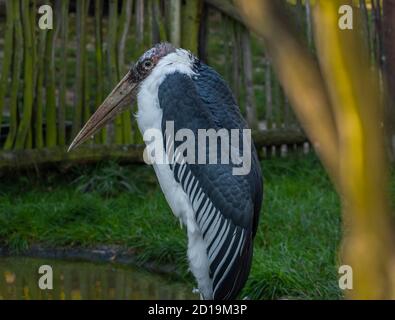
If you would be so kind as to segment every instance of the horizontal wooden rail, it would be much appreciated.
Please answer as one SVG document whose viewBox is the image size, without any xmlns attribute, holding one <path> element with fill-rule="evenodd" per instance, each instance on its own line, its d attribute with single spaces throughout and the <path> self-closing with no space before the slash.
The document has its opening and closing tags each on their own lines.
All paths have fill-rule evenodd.
<svg viewBox="0 0 395 320">
<path fill-rule="evenodd" d="M 56 165 L 71 166 L 77 164 L 85 164 L 98 162 L 104 160 L 108 160 L 112 159 L 125 163 L 143 163 L 143 157 L 144 145 L 92 145 L 83 146 L 68 153 L 65 147 L 57 147 L 41 149 L 33 149 L 6 151 L 0 152 L 0 171 L 19 169 L 37 168 L 49 166 L 58 166 Z M 273 130 L 260 132 L 253 135 L 254 142 L 257 149 L 265 147 L 287 145 L 300 145 L 308 141 L 305 135 L 298 130 L 291 130 Z"/>
<path fill-rule="evenodd" d="M 253 137 L 254 143 L 257 149 L 274 146 L 291 145 L 299 145 L 309 141 L 305 134 L 301 130 L 291 129 L 273 129 L 271 130 L 261 131 L 253 133 Z"/>
<path fill-rule="evenodd" d="M 19 169 L 36 168 L 55 165 L 60 165 L 71 166 L 77 164 L 93 163 L 104 160 L 116 159 L 121 162 L 139 163 L 143 162 L 142 153 L 143 155 L 144 146 L 140 145 L 87 145 L 78 148 L 78 149 L 71 152 L 67 152 L 67 148 L 62 147 L 58 147 L 39 149 L 30 149 L 10 151 L 4 151 L 0 152 L 0 171 L 12 169 Z"/>
</svg>

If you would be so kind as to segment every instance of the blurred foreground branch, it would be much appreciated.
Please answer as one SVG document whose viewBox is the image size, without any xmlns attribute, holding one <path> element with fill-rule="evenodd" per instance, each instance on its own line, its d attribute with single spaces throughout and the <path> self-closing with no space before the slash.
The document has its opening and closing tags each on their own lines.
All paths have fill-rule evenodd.
<svg viewBox="0 0 395 320">
<path fill-rule="evenodd" d="M 255 32 L 263 38 L 278 76 L 305 130 L 341 194 L 343 206 L 344 238 L 343 262 L 353 267 L 354 288 L 347 293 L 350 298 L 365 299 L 376 299 L 395 298 L 395 263 L 394 238 L 388 198 L 388 170 L 385 154 L 383 125 L 383 100 L 380 95 L 378 71 L 372 69 L 359 32 L 354 30 L 342 30 L 338 27 L 339 15 L 339 6 L 351 3 L 344 0 L 318 0 L 314 6 L 315 38 L 318 52 L 319 66 L 293 34 L 283 15 L 281 1 L 263 0 L 253 0 L 249 1 L 235 0 L 246 22 Z"/>
<path fill-rule="evenodd" d="M 338 152 L 341 188 L 342 192 L 345 229 L 344 248 L 344 263 L 352 265 L 354 273 L 354 290 L 350 291 L 349 297 L 360 299 L 376 299 L 395 298 L 395 260 L 394 241 L 388 197 L 388 172 L 385 154 L 385 136 L 382 128 L 384 108 L 382 104 L 379 75 L 377 69 L 370 69 L 368 52 L 363 46 L 363 40 L 357 31 L 341 30 L 337 27 L 339 18 L 338 9 L 345 2 L 340 0 L 328 1 L 320 0 L 314 10 L 315 35 L 320 63 L 329 91 L 339 133 L 339 148 Z M 358 30 L 361 26 L 357 26 L 353 28 Z"/>
</svg>

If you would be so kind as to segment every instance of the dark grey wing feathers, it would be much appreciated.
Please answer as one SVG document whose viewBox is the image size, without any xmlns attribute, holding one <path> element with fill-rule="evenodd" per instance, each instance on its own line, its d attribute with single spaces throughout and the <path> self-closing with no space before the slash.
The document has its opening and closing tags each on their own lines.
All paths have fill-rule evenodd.
<svg viewBox="0 0 395 320">
<path fill-rule="evenodd" d="M 195 213 L 195 219 L 205 241 L 210 267 L 210 276 L 213 282 L 213 299 L 234 299 L 244 284 L 248 276 L 252 255 L 252 235 L 256 222 L 256 205 L 254 192 L 258 191 L 254 184 L 254 179 L 258 179 L 261 185 L 261 177 L 241 176 L 233 176 L 231 165 L 196 165 L 183 162 L 171 165 L 176 181 L 180 183 L 190 200 Z M 185 74 L 176 73 L 167 76 L 159 89 L 159 103 L 163 111 L 162 130 L 165 135 L 166 121 L 174 121 L 174 130 L 188 128 L 196 134 L 198 129 L 219 129 L 221 125 L 226 128 L 245 128 L 245 124 L 234 105 L 231 110 L 225 108 L 234 103 L 233 96 L 229 101 L 229 95 L 224 95 L 228 98 L 217 104 L 222 110 L 215 109 L 213 99 L 209 93 L 211 89 L 203 94 L 197 90 L 197 82 Z M 175 141 L 174 146 L 174 153 L 177 158 L 178 146 L 182 143 Z M 165 146 L 167 152 L 170 142 L 166 141 Z M 230 120 L 225 117 L 229 112 Z M 219 85 L 212 85 L 213 90 Z M 218 86 L 223 88 L 223 83 Z"/>
</svg>

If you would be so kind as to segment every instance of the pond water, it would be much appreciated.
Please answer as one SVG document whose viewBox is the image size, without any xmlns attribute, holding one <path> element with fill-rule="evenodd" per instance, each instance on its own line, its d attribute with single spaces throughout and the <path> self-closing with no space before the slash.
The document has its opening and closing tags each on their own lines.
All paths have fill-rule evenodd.
<svg viewBox="0 0 395 320">
<path fill-rule="evenodd" d="M 149 299 L 199 299 L 198 295 L 192 293 L 192 288 L 187 284 L 175 282 L 165 277 L 127 266 L 116 265 L 109 263 L 98 263 L 19 257 L 0 257 L 0 299 L 27 300 L 31 299 L 40 300 L 98 299 L 118 300 Z M 43 265 L 51 265 L 53 273 L 53 290 L 41 290 L 38 285 L 38 280 L 43 275 L 38 273 L 39 267 Z"/>
</svg>

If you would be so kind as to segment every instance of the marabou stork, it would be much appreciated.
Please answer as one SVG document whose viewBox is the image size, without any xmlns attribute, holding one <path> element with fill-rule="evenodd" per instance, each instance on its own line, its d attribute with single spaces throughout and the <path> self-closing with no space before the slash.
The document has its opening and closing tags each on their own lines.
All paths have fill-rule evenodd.
<svg viewBox="0 0 395 320">
<path fill-rule="evenodd" d="M 224 164 L 192 164 L 185 161 L 176 164 L 152 163 L 163 192 L 173 212 L 187 228 L 188 240 L 188 258 L 191 271 L 196 279 L 201 298 L 206 299 L 235 299 L 243 287 L 249 275 L 253 252 L 253 241 L 256 234 L 263 194 L 262 176 L 256 150 L 251 146 L 251 169 L 247 175 L 232 175 L 232 163 Z M 165 137 L 165 123 L 172 120 L 176 128 L 187 128 L 196 134 L 199 129 L 246 129 L 247 125 L 240 113 L 239 108 L 229 87 L 217 72 L 200 61 L 187 50 L 174 48 L 170 43 L 160 43 L 144 53 L 141 57 L 91 117 L 70 145 L 69 151 L 81 144 L 128 106 L 137 98 L 138 106 L 137 120 L 139 128 L 143 135 L 148 129 L 157 128 Z M 169 146 L 164 137 L 161 144 L 162 151 L 167 154 Z M 175 141 L 174 145 L 176 153 L 180 142 Z M 241 152 L 240 145 L 235 149 Z"/>
</svg>

